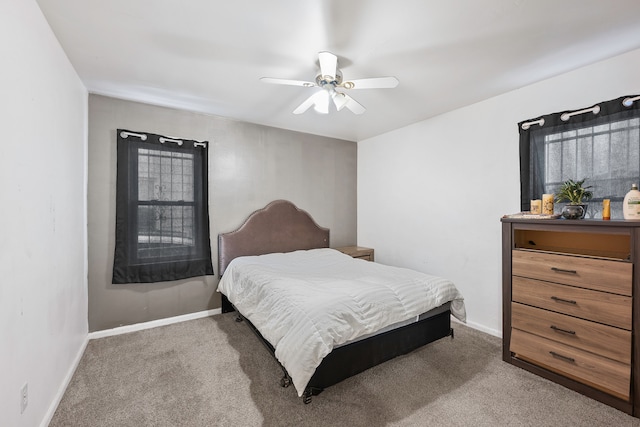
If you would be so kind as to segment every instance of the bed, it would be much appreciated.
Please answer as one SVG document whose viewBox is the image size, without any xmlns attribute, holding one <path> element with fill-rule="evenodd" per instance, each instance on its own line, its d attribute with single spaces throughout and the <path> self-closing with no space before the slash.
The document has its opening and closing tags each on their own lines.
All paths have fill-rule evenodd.
<svg viewBox="0 0 640 427">
<path fill-rule="evenodd" d="M 250 215 L 237 230 L 219 235 L 219 270 L 221 277 L 218 290 L 222 295 L 222 313 L 238 311 L 237 321 L 245 321 L 274 356 L 284 371 L 280 385 L 286 387 L 292 384 L 305 404 L 326 388 L 362 371 L 439 339 L 452 335 L 451 314 L 463 321 L 465 317 L 464 300 L 451 281 L 410 270 L 355 259 L 329 247 L 329 230 L 318 225 L 308 214 L 286 200 L 277 200 Z"/>
</svg>

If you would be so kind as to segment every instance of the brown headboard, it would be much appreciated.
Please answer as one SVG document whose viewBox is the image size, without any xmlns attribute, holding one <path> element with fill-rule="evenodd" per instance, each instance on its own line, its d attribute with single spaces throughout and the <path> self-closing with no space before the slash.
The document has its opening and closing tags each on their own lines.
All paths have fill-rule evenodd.
<svg viewBox="0 0 640 427">
<path fill-rule="evenodd" d="M 329 229 L 319 226 L 307 212 L 299 209 L 291 202 L 284 200 L 277 200 L 270 203 L 265 207 L 252 213 L 238 229 L 218 236 L 218 270 L 221 277 L 229 263 L 235 258 L 241 256 L 261 255 L 267 253 L 286 252 L 329 247 Z"/>
</svg>

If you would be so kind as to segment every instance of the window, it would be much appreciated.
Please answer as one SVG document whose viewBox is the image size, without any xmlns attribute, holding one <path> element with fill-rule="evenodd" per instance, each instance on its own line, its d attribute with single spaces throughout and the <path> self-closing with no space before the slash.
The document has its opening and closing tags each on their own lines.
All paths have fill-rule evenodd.
<svg viewBox="0 0 640 427">
<path fill-rule="evenodd" d="M 117 145 L 116 242 L 112 283 L 159 282 L 213 274 L 209 235 L 207 165 L 207 142 L 181 140 L 148 133 L 118 130 Z"/>
<path fill-rule="evenodd" d="M 587 217 L 601 218 L 601 200 L 610 198 L 612 219 L 622 219 L 622 202 L 632 183 L 640 183 L 640 113 L 638 97 L 622 97 L 588 108 L 568 113 L 556 113 L 519 123 L 520 137 L 521 197 L 521 208 L 524 212 L 530 209 L 530 199 L 540 199 L 542 194 L 555 192 L 564 181 L 586 179 L 585 185 L 591 185 L 594 196 L 589 203 Z M 557 213 L 562 208 L 557 206 Z"/>
</svg>

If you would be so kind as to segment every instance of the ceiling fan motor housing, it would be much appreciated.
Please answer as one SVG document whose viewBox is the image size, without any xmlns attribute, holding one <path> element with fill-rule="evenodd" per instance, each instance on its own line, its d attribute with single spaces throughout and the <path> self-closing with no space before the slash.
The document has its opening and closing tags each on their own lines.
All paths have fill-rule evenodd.
<svg viewBox="0 0 640 427">
<path fill-rule="evenodd" d="M 343 78 L 342 74 L 340 70 L 336 70 L 335 77 L 329 76 L 330 75 L 324 76 L 322 74 L 318 74 L 315 80 L 318 86 L 323 87 L 328 84 L 335 86 L 333 87 L 337 87 L 342 84 Z"/>
</svg>

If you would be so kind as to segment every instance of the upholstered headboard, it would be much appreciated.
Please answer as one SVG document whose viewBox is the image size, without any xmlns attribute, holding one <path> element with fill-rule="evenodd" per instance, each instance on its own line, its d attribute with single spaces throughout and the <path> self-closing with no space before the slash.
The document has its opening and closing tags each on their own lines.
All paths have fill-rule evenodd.
<svg viewBox="0 0 640 427">
<path fill-rule="evenodd" d="M 267 253 L 286 252 L 329 247 L 329 229 L 319 226 L 307 212 L 299 209 L 291 202 L 284 200 L 277 200 L 270 203 L 265 207 L 252 213 L 238 229 L 218 236 L 218 270 L 221 277 L 229 263 L 235 258 L 241 256 L 261 255 Z"/>
</svg>

